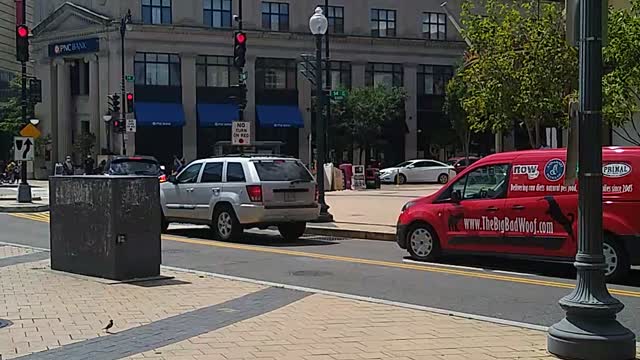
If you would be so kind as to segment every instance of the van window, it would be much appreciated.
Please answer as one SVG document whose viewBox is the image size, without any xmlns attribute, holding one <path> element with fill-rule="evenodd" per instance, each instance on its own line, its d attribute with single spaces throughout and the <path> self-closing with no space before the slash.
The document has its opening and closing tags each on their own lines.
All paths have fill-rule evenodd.
<svg viewBox="0 0 640 360">
<path fill-rule="evenodd" d="M 457 180 L 451 187 L 452 191 L 458 192 L 462 200 L 473 199 L 496 199 L 506 197 L 508 186 L 508 178 L 509 164 L 500 164 L 498 165 L 490 165 L 478 168 L 469 173 L 462 178 Z"/>
</svg>

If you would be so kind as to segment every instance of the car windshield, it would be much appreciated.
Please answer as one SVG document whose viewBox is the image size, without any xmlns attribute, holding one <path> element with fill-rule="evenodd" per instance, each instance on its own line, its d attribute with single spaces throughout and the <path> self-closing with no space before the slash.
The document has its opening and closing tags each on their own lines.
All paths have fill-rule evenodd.
<svg viewBox="0 0 640 360">
<path fill-rule="evenodd" d="M 140 175 L 155 176 L 160 174 L 160 168 L 157 162 L 150 160 L 146 160 L 142 159 L 138 160 L 128 159 L 123 160 L 117 160 L 111 163 L 109 170 L 109 175 Z"/>
<path fill-rule="evenodd" d="M 300 162 L 293 160 L 262 160 L 253 162 L 261 181 L 293 181 L 310 182 L 314 180 L 308 171 Z"/>
</svg>

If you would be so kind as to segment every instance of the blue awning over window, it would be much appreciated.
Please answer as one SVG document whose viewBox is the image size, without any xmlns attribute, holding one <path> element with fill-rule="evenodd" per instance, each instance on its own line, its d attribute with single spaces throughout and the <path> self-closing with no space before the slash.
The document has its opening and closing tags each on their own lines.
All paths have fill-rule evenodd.
<svg viewBox="0 0 640 360">
<path fill-rule="evenodd" d="M 238 119 L 238 107 L 233 104 L 198 104 L 197 107 L 199 126 L 205 127 L 231 126 L 233 121 Z"/>
<path fill-rule="evenodd" d="M 136 102 L 135 107 L 135 113 L 137 122 L 137 126 L 146 127 L 182 127 L 185 123 L 185 117 L 182 104 L 178 103 L 139 102 Z"/>
<path fill-rule="evenodd" d="M 297 105 L 257 105 L 257 115 L 261 127 L 292 128 L 304 128 L 304 121 Z"/>
</svg>

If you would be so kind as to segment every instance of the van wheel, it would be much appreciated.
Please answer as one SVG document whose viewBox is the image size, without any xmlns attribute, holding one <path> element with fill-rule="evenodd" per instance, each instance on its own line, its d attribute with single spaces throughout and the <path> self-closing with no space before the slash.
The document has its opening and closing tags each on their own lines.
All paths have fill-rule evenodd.
<svg viewBox="0 0 640 360">
<path fill-rule="evenodd" d="M 394 182 L 397 184 L 401 184 L 402 185 L 407 183 L 407 179 L 405 175 L 404 174 L 401 174 L 397 175 Z"/>
<path fill-rule="evenodd" d="M 306 229 L 306 222 L 299 222 L 297 223 L 282 224 L 277 227 L 282 237 L 287 241 L 297 241 L 304 233 Z"/>
<path fill-rule="evenodd" d="M 407 248 L 412 258 L 421 261 L 430 261 L 434 260 L 439 256 L 440 248 L 439 240 L 435 232 L 431 226 L 425 223 L 418 223 L 411 225 L 407 233 Z"/>
<path fill-rule="evenodd" d="M 446 174 L 440 174 L 438 177 L 438 183 L 441 184 L 447 184 L 449 180 L 449 176 Z"/>
<path fill-rule="evenodd" d="M 630 265 L 628 257 L 624 248 L 613 238 L 609 235 L 605 235 L 603 246 L 603 253 L 605 260 L 606 267 L 605 270 L 605 277 L 608 283 L 623 279 L 627 275 L 630 270 Z"/>
<path fill-rule="evenodd" d="M 242 227 L 237 218 L 232 208 L 226 204 L 222 206 L 218 207 L 214 213 L 212 224 L 212 229 L 214 233 L 214 237 L 218 240 L 223 241 L 232 241 L 238 239 L 243 232 Z"/>
</svg>

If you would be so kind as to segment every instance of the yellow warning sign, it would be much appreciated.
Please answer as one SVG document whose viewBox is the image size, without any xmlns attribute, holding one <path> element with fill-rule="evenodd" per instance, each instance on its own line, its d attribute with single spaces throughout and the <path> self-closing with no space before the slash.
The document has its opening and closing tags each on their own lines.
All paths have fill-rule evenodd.
<svg viewBox="0 0 640 360">
<path fill-rule="evenodd" d="M 41 132 L 32 124 L 28 124 L 20 131 L 20 135 L 24 137 L 31 137 L 35 139 L 39 138 L 41 136 Z"/>
</svg>

